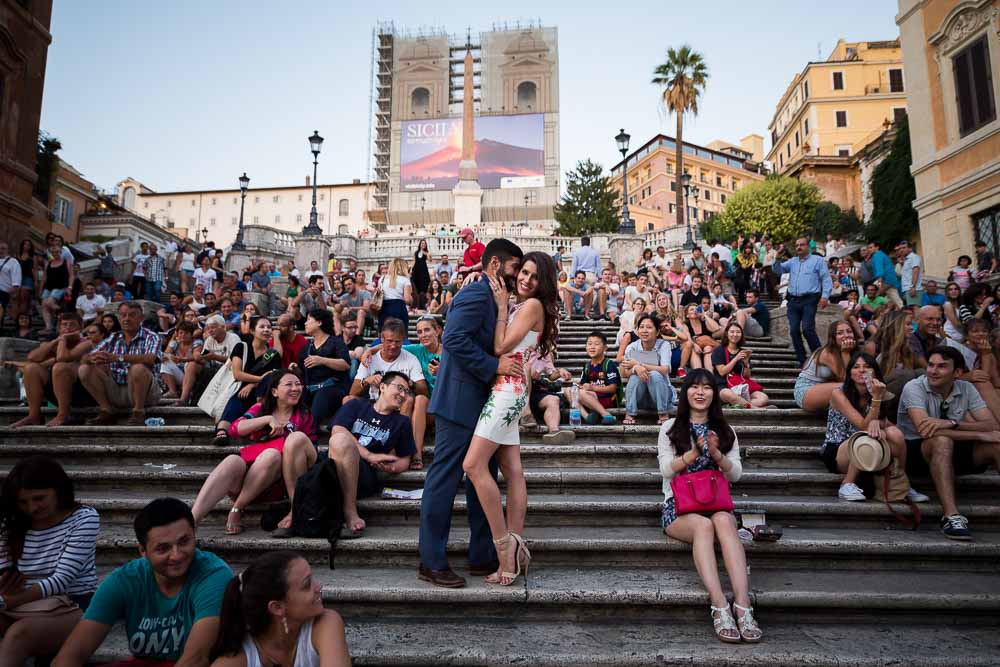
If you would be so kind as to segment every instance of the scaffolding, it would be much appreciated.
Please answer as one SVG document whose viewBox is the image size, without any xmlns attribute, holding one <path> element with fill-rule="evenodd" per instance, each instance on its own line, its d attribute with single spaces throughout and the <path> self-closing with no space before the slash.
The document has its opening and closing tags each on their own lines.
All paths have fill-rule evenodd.
<svg viewBox="0 0 1000 667">
<path fill-rule="evenodd" d="M 373 29 L 372 40 L 371 79 L 369 141 L 369 179 L 374 185 L 374 204 L 369 213 L 372 223 L 385 222 L 385 214 L 389 201 L 389 186 L 393 65 L 393 56 L 395 37 L 395 28 L 391 22 L 381 22 Z"/>
</svg>

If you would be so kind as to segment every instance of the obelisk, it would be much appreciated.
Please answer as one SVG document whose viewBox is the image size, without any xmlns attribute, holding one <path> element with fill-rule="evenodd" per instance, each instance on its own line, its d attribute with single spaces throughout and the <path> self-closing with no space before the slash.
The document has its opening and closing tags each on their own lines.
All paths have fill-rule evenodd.
<svg viewBox="0 0 1000 667">
<path fill-rule="evenodd" d="M 481 224 L 481 209 L 482 191 L 477 179 L 477 166 L 475 158 L 474 107 L 474 67 L 471 46 L 471 37 L 467 41 L 467 50 L 464 60 L 463 85 L 463 119 L 461 160 L 459 164 L 459 180 L 453 191 L 454 203 L 454 224 L 461 228 L 469 227 L 475 228 Z"/>
</svg>

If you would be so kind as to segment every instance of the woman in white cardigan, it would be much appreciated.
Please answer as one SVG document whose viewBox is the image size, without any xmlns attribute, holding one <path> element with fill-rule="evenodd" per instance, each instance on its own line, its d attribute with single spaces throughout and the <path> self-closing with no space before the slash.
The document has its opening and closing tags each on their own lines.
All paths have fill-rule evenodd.
<svg viewBox="0 0 1000 667">
<path fill-rule="evenodd" d="M 664 500 L 661 521 L 664 531 L 669 537 L 692 544 L 694 564 L 711 599 L 711 614 L 716 635 L 721 641 L 731 643 L 760 641 L 762 634 L 755 620 L 749 597 L 749 584 L 745 552 L 737 534 L 737 524 L 733 512 L 721 511 L 706 515 L 690 513 L 677 516 L 670 482 L 675 476 L 707 470 L 720 470 L 730 482 L 737 482 L 743 473 L 737 436 L 725 420 L 715 377 L 705 369 L 694 369 L 686 377 L 680 392 L 676 418 L 667 421 L 661 426 L 658 442 L 658 460 L 663 479 Z M 733 588 L 735 621 L 719 578 L 715 550 L 716 539 L 720 544 L 724 562 Z"/>
</svg>

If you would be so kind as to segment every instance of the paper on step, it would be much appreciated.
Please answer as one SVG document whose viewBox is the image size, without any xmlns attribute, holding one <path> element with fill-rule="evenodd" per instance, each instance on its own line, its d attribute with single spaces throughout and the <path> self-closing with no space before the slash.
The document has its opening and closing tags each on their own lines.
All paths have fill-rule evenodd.
<svg viewBox="0 0 1000 667">
<path fill-rule="evenodd" d="M 399 499 L 418 500 L 422 499 L 422 495 L 423 489 L 405 490 L 389 488 L 385 488 L 382 492 L 382 499 Z"/>
<path fill-rule="evenodd" d="M 171 463 L 163 464 L 157 464 L 149 462 L 144 464 L 145 467 L 159 468 L 165 471 L 170 470 L 177 467 L 178 464 L 169 464 Z"/>
</svg>

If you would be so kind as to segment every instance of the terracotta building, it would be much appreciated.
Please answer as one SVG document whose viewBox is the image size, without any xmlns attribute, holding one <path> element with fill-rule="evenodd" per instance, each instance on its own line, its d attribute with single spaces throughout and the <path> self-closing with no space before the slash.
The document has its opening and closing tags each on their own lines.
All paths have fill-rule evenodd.
<svg viewBox="0 0 1000 667">
<path fill-rule="evenodd" d="M 58 160 L 49 195 L 49 201 L 45 203 L 46 209 L 36 198 L 35 203 L 36 212 L 31 223 L 37 232 L 44 234 L 50 231 L 62 236 L 67 243 L 77 242 L 80 236 L 80 217 L 94 211 L 99 202 L 99 193 L 96 187 L 72 166 L 62 160 Z"/>
<path fill-rule="evenodd" d="M 908 82 L 912 170 L 916 187 L 914 206 L 919 214 L 921 240 L 927 273 L 944 276 L 960 254 L 973 255 L 975 240 L 984 240 L 995 254 L 1000 250 L 1000 128 L 996 102 L 1000 89 L 1000 2 L 996 0 L 899 0 L 898 23 Z"/>
<path fill-rule="evenodd" d="M 684 170 L 692 176 L 687 216 L 694 225 L 721 211 L 730 195 L 751 182 L 763 180 L 765 176 L 761 163 L 753 159 L 756 153 L 758 161 L 763 138 L 758 135 L 750 135 L 742 139 L 739 147 L 720 141 L 710 143 L 715 149 L 684 142 Z M 675 139 L 664 135 L 657 135 L 627 157 L 629 214 L 635 221 L 637 232 L 653 231 L 676 226 L 675 200 L 678 183 L 675 160 Z M 611 170 L 611 184 L 621 196 L 623 162 L 619 162 Z"/>
<path fill-rule="evenodd" d="M 855 155 L 880 135 L 887 126 L 906 113 L 906 94 L 910 84 L 905 79 L 899 40 L 847 43 L 840 39 L 826 61 L 808 63 L 793 79 L 779 101 L 769 127 L 771 146 L 767 159 L 776 173 L 814 182 L 820 189 L 826 199 L 860 214 L 862 209 L 862 192 Z"/>
<path fill-rule="evenodd" d="M 52 0 L 0 0 L 0 237 L 15 242 L 27 236 L 34 211 L 32 192 L 36 179 L 35 168 L 37 143 L 48 47 L 51 41 L 50 26 Z"/>
</svg>

